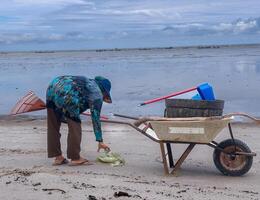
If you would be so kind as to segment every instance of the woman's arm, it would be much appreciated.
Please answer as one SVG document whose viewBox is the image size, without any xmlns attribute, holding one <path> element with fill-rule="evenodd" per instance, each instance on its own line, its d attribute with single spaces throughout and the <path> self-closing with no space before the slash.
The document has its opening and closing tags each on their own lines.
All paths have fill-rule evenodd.
<svg viewBox="0 0 260 200">
<path fill-rule="evenodd" d="M 101 142 L 103 142 L 102 132 L 100 118 L 100 114 L 102 106 L 102 101 L 100 100 L 95 100 L 90 106 L 91 117 L 92 119 L 93 128 L 96 139 L 96 141 Z"/>
</svg>

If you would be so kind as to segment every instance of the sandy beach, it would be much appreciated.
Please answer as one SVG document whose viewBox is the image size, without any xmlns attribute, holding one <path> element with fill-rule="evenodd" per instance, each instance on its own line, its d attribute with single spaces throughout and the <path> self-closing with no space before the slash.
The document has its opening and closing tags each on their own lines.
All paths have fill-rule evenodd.
<svg viewBox="0 0 260 200">
<path fill-rule="evenodd" d="M 259 156 L 254 157 L 253 166 L 247 174 L 241 177 L 232 177 L 224 176 L 215 168 L 212 158 L 213 149 L 206 146 L 197 146 L 185 161 L 177 177 L 164 175 L 161 161 L 159 145 L 129 127 L 122 125 L 103 124 L 105 142 L 109 144 L 113 152 L 117 152 L 127 161 L 123 167 L 113 167 L 107 164 L 96 162 L 98 154 L 96 150 L 97 146 L 91 126 L 88 121 L 83 123 L 82 156 L 94 162 L 94 165 L 73 167 L 67 165 L 61 166 L 52 166 L 52 160 L 47 158 L 46 147 L 46 122 L 45 118 L 21 117 L 11 118 L 2 117 L 0 121 L 0 199 L 29 199 L 96 199 L 100 200 L 111 199 L 180 199 L 186 200 L 199 199 L 220 199 L 224 200 L 236 199 L 255 200 L 260 199 L 260 175 L 258 170 L 260 166 Z M 235 136 L 248 144 L 251 149 L 259 155 L 260 151 L 259 140 L 260 140 L 259 127 L 252 124 L 234 124 L 234 130 Z M 62 147 L 66 156 L 66 146 L 67 126 L 62 125 Z M 178 156 L 186 145 L 173 145 L 174 158 Z M 227 129 L 220 133 L 216 140 L 219 141 L 228 138 Z M 130 197 L 115 197 L 117 192 L 126 192 Z"/>
<path fill-rule="evenodd" d="M 121 0 L 98 1 L 90 0 L 2 0 L 0 7 L 0 200 L 180 200 L 260 200 L 260 27 L 259 0 L 245 1 L 209 0 L 191 1 L 169 1 L 151 0 L 147 1 Z M 58 129 L 61 121 L 66 122 L 61 125 L 61 156 Z M 82 128 L 81 152 L 79 157 L 80 128 Z M 123 123 L 124 120 L 137 120 L 134 124 Z M 69 156 L 72 160 L 67 159 L 67 143 L 69 143 Z M 180 99 L 173 102 L 167 102 L 171 98 Z M 79 128 L 79 114 L 83 123 Z M 104 163 L 114 158 L 114 163 Z M 47 134 L 47 112 L 48 114 L 48 137 Z M 197 115 L 196 119 L 186 118 Z M 48 155 L 58 156 L 49 159 Z M 178 117 L 186 119 L 168 119 Z M 70 133 L 68 138 L 68 124 Z"/>
</svg>

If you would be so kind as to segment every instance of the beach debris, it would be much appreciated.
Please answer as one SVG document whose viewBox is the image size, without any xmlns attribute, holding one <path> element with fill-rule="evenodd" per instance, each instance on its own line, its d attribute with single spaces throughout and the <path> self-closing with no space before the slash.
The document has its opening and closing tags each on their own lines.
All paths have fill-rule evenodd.
<svg viewBox="0 0 260 200">
<path fill-rule="evenodd" d="M 181 190 L 177 192 L 178 194 L 187 192 L 187 189 L 183 189 L 185 190 Z"/>
<path fill-rule="evenodd" d="M 43 188 L 42 191 L 50 191 L 48 192 L 54 191 L 58 191 L 62 193 L 63 194 L 64 194 L 67 192 L 61 189 L 55 188 Z"/>
<path fill-rule="evenodd" d="M 35 173 L 35 172 L 28 170 L 16 169 L 14 170 L 13 170 L 3 174 L 0 174 L 0 178 L 5 176 L 17 174 L 21 176 L 29 176 L 34 173 Z"/>
<path fill-rule="evenodd" d="M 39 182 L 37 183 L 31 184 L 34 186 L 40 186 L 42 184 Z"/>
<path fill-rule="evenodd" d="M 29 176 L 33 174 L 34 173 L 36 172 L 30 170 L 24 169 L 25 170 L 21 169 L 16 169 L 15 168 L 14 173 L 18 173 L 20 175 L 25 176 Z"/>
<path fill-rule="evenodd" d="M 81 186 L 85 188 L 96 188 L 96 186 L 90 184 L 82 183 Z"/>
<path fill-rule="evenodd" d="M 14 180 L 16 182 L 23 183 L 27 183 L 28 181 L 28 179 L 26 177 L 18 175 Z"/>
<path fill-rule="evenodd" d="M 75 183 L 71 186 L 75 189 L 79 189 L 80 190 L 90 188 L 95 188 L 97 187 L 91 184 L 82 183 L 76 182 L 78 183 Z M 66 182 L 70 184 L 72 183 L 70 182 Z"/>
<path fill-rule="evenodd" d="M 119 197 L 123 196 L 127 197 L 131 197 L 132 196 L 127 193 L 128 192 L 119 191 L 114 193 L 114 197 L 118 198 Z"/>
<path fill-rule="evenodd" d="M 91 195 L 89 195 L 88 198 L 90 200 L 98 200 L 95 196 Z"/>
<path fill-rule="evenodd" d="M 125 160 L 119 155 L 121 154 L 116 153 L 109 151 L 111 152 L 104 152 L 100 153 L 100 154 L 97 158 L 98 161 L 105 163 L 109 163 L 114 167 L 119 166 L 123 166 L 125 164 Z"/>
<path fill-rule="evenodd" d="M 250 194 L 256 195 L 260 193 L 252 191 L 246 190 L 243 191 L 241 191 L 239 192 Z"/>
</svg>

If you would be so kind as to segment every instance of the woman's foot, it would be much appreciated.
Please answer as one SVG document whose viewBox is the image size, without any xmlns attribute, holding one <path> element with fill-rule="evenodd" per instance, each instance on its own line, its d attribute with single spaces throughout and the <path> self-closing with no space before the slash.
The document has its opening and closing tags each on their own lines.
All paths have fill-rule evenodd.
<svg viewBox="0 0 260 200">
<path fill-rule="evenodd" d="M 67 164 L 68 162 L 68 160 L 61 155 L 59 156 L 57 156 L 54 161 L 53 164 L 53 166 Z"/>
<path fill-rule="evenodd" d="M 84 165 L 91 165 L 93 164 L 86 159 L 81 157 L 77 160 L 70 160 L 72 161 L 68 164 L 71 166 Z"/>
</svg>

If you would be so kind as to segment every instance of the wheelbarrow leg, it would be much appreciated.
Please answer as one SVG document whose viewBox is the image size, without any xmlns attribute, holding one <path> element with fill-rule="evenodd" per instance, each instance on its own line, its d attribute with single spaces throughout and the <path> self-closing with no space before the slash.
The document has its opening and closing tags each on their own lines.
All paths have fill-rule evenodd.
<svg viewBox="0 0 260 200">
<path fill-rule="evenodd" d="M 175 174 L 178 169 L 179 169 L 181 165 L 187 157 L 194 147 L 195 145 L 195 143 L 191 143 L 184 152 L 179 159 L 175 165 L 171 173 L 171 174 Z"/>
<path fill-rule="evenodd" d="M 166 143 L 167 152 L 168 154 L 169 164 L 170 168 L 173 168 L 174 166 L 173 158 L 172 154 L 171 143 Z"/>
<path fill-rule="evenodd" d="M 165 152 L 164 143 L 162 142 L 160 142 L 160 145 L 162 157 L 164 167 L 164 171 L 165 175 L 168 175 L 169 173 L 167 161 Z"/>
</svg>

